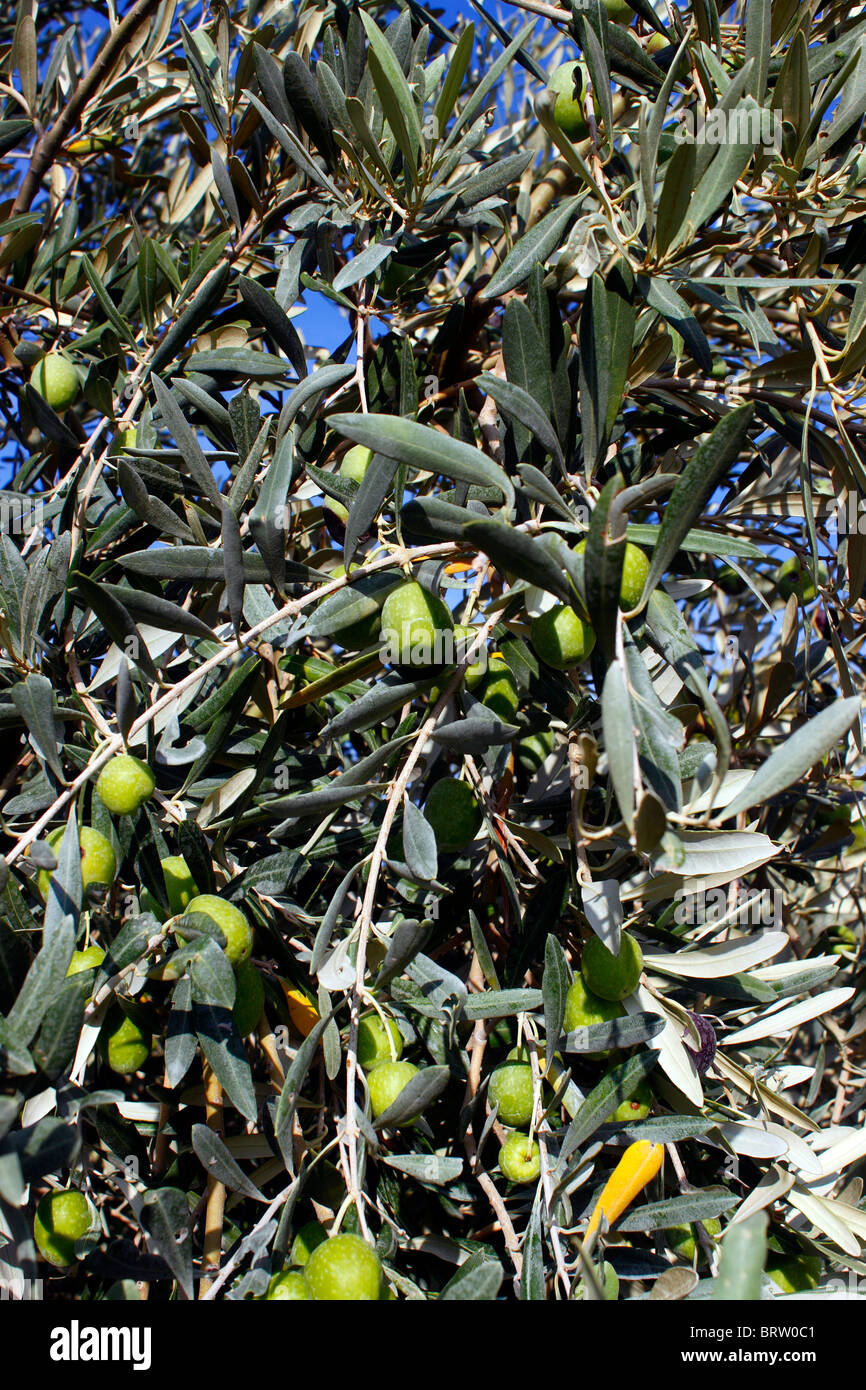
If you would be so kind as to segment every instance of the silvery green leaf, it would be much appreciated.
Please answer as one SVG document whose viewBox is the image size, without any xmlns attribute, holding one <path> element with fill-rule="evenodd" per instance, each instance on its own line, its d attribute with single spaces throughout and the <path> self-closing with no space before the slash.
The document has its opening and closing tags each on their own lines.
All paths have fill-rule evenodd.
<svg viewBox="0 0 866 1390">
<path fill-rule="evenodd" d="M 471 1266 L 469 1261 L 455 1274 L 439 1295 L 439 1301 L 495 1301 L 505 1275 L 500 1264 L 488 1258 L 481 1258 Z"/>
<path fill-rule="evenodd" d="M 27 1047 L 16 1035 L 9 1021 L 0 1019 L 0 1060 L 12 1075 L 23 1075 L 32 1074 L 36 1069 L 36 1065 Z"/>
<path fill-rule="evenodd" d="M 230 1010 L 234 1007 L 236 992 L 236 979 L 234 971 L 223 949 L 213 939 L 203 938 L 197 942 L 197 948 L 190 961 L 190 977 L 192 984 L 192 996 L 196 1003 L 210 1004 Z"/>
<path fill-rule="evenodd" d="M 629 829 L 633 827 L 635 800 L 635 752 L 634 717 L 625 674 L 619 661 L 615 660 L 607 668 L 602 695 L 602 715 L 605 743 L 610 771 L 620 813 Z"/>
<path fill-rule="evenodd" d="M 13 685 L 9 694 L 20 716 L 25 723 L 36 751 L 47 763 L 57 778 L 63 780 L 63 771 L 58 752 L 54 707 L 54 688 L 50 680 L 42 674 L 31 673 L 26 679 Z"/>
<path fill-rule="evenodd" d="M 407 863 L 415 876 L 423 881 L 430 881 L 436 878 L 438 859 L 436 837 L 431 824 L 422 813 L 407 796 L 404 800 L 403 815 L 403 847 Z"/>
<path fill-rule="evenodd" d="M 377 268 L 393 254 L 395 247 L 394 240 L 384 240 L 375 243 L 354 255 L 338 273 L 332 282 L 335 290 L 342 291 L 371 275 Z"/>
<path fill-rule="evenodd" d="M 847 1254 L 858 1258 L 860 1251 L 860 1241 L 858 1237 L 864 1234 L 857 1209 L 852 1207 L 850 1218 L 846 1209 L 846 1204 L 811 1194 L 796 1183 L 787 1194 L 787 1201 Z M 854 1234 L 851 1223 L 857 1220 L 858 1234 Z"/>
<path fill-rule="evenodd" d="M 461 719 L 437 727 L 431 734 L 433 741 L 460 752 L 479 753 L 511 742 L 519 732 L 518 726 L 506 723 L 495 717 L 478 713 L 477 718 L 474 709 L 473 714 Z"/>
<path fill-rule="evenodd" d="M 639 984 L 634 993 L 623 1002 L 627 1013 L 633 1015 L 642 1012 L 654 1013 L 665 1020 L 665 1028 L 652 1039 L 652 1046 L 657 1053 L 659 1065 L 674 1084 L 697 1107 L 703 1107 L 703 1090 L 694 1059 L 684 1044 L 682 1036 L 685 1030 L 681 1021 L 673 1016 L 658 999 L 643 986 Z"/>
<path fill-rule="evenodd" d="M 684 855 L 676 862 L 664 852 L 653 856 L 654 878 L 675 874 L 682 880 L 681 889 L 688 893 L 705 891 L 725 884 L 758 868 L 780 853 L 780 847 L 763 833 L 746 831 L 728 832 L 710 830 L 704 832 L 681 831 L 678 838 Z"/>
<path fill-rule="evenodd" d="M 565 1035 L 561 1045 L 566 1052 L 591 1053 L 612 1047 L 624 1049 L 655 1038 L 663 1029 L 664 1021 L 654 1014 L 645 1012 L 596 1024 L 582 1026 Z"/>
<path fill-rule="evenodd" d="M 607 948 L 617 955 L 620 948 L 620 932 L 624 917 L 620 894 L 620 885 L 616 880 L 607 879 L 581 884 L 581 905 L 589 923 L 595 933 Z"/>
<path fill-rule="evenodd" d="M 279 1098 L 274 1119 L 274 1132 L 288 1170 L 293 1173 L 293 1161 L 291 1127 L 301 1088 L 309 1070 L 323 1034 L 332 1015 L 328 1014 L 316 1023 L 299 1048 L 286 1075 Z"/>
<path fill-rule="evenodd" d="M 420 987 L 429 1008 L 437 1014 L 448 1013 L 459 1014 L 467 1003 L 467 993 L 466 986 L 458 977 L 423 954 L 418 954 L 407 967 L 406 973 L 413 982 Z"/>
<path fill-rule="evenodd" d="M 523 1261 L 521 1271 L 521 1294 L 524 1301 L 544 1301 L 546 1297 L 545 1286 L 544 1249 L 542 1218 L 543 1192 L 540 1186 L 536 1194 L 523 1245 Z"/>
<path fill-rule="evenodd" d="M 520 238 L 480 293 L 481 299 L 493 299 L 520 285 L 527 277 L 535 264 L 544 262 L 560 245 L 567 227 L 580 203 L 580 198 L 572 197 L 540 219 L 533 228 Z"/>
<path fill-rule="evenodd" d="M 594 1088 L 586 1098 L 565 1134 L 559 1155 L 557 1167 L 561 1171 L 570 1156 L 575 1153 L 634 1091 L 656 1066 L 658 1059 L 654 1052 L 644 1051 L 613 1068 Z"/>
<path fill-rule="evenodd" d="M 802 1023 L 834 1011 L 851 998 L 855 991 L 850 987 L 829 991 L 778 1011 L 766 1013 L 757 1021 L 725 1036 L 725 1046 L 738 1046 L 767 1037 L 784 1036 Z"/>
<path fill-rule="evenodd" d="M 711 1118 L 674 1115 L 670 1116 L 651 1116 L 646 1119 L 629 1122 L 618 1131 L 627 1141 L 646 1140 L 653 1143 L 679 1143 L 685 1140 L 704 1137 L 713 1127 L 715 1122 Z"/>
<path fill-rule="evenodd" d="M 189 1070 L 197 1050 L 197 1041 L 193 1027 L 191 982 L 188 977 L 183 977 L 175 984 L 164 1044 L 167 1084 L 173 1088 L 177 1087 Z"/>
<path fill-rule="evenodd" d="M 859 696 L 853 696 L 846 699 L 839 699 L 799 728 L 762 764 L 746 787 L 727 806 L 719 820 L 725 820 L 756 805 L 765 803 L 794 783 L 841 741 L 859 715 L 861 704 Z"/>
<path fill-rule="evenodd" d="M 414 919 L 405 919 L 397 924 L 390 936 L 385 957 L 380 970 L 374 982 L 374 987 L 380 989 L 401 973 L 420 951 L 431 933 L 432 923 L 425 921 L 420 923 Z"/>
<path fill-rule="evenodd" d="M 504 471 L 480 450 L 416 422 L 393 416 L 370 414 L 334 414 L 327 421 L 337 431 L 351 440 L 415 469 L 440 473 L 455 480 L 495 487 L 510 509 L 514 500 L 513 485 Z"/>
<path fill-rule="evenodd" d="M 469 996 L 465 1003 L 464 1014 L 468 1019 L 510 1017 L 522 1012 L 533 1011 L 543 1006 L 543 991 L 535 989 L 509 989 L 504 990 L 490 990 Z"/>
<path fill-rule="evenodd" d="M 439 1186 L 447 1185 L 461 1176 L 465 1167 L 463 1159 L 455 1157 L 447 1157 L 434 1154 L 393 1154 L 382 1152 L 378 1161 L 405 1173 L 423 1183 Z"/>
<path fill-rule="evenodd" d="M 735 938 L 719 945 L 697 950 L 685 950 L 674 953 L 648 951 L 644 953 L 645 968 L 678 977 L 721 978 L 747 970 L 771 958 L 789 945 L 788 935 L 783 932 L 763 932 L 753 939 Z"/>
<path fill-rule="evenodd" d="M 10 1032 L 9 1051 L 17 1051 L 19 1046 L 27 1048 L 47 1011 L 52 1005 L 62 987 L 75 945 L 75 930 L 73 917 L 70 915 L 57 919 L 51 935 L 39 951 L 32 963 L 14 1005 L 7 1015 L 6 1024 Z"/>
<path fill-rule="evenodd" d="M 193 1299 L 193 1273 L 192 1236 L 190 1226 L 190 1210 L 185 1191 L 165 1186 L 145 1192 L 141 1208 L 141 1222 L 149 1247 L 165 1261 L 178 1281 L 187 1299 Z"/>
<path fill-rule="evenodd" d="M 209 1177 L 221 1182 L 231 1191 L 240 1192 L 253 1200 L 267 1203 L 267 1199 L 243 1172 L 220 1137 L 205 1124 L 196 1124 L 192 1126 L 191 1136 L 193 1149 Z"/>
<path fill-rule="evenodd" d="M 194 1003 L 193 1007 L 195 1031 L 206 1059 L 229 1100 L 247 1120 L 256 1121 L 258 1111 L 249 1060 L 229 1009 L 222 1007 Z"/>
<path fill-rule="evenodd" d="M 684 1196 L 655 1203 L 648 1203 L 624 1215 L 617 1221 L 617 1230 L 623 1233 L 652 1231 L 719 1217 L 738 1203 L 739 1197 L 722 1186 L 710 1186 Z"/>
<path fill-rule="evenodd" d="M 742 1221 L 729 1226 L 722 1240 L 720 1265 L 713 1292 L 713 1298 L 729 1301 L 760 1301 L 761 1295 L 762 1275 L 766 1258 L 768 1217 L 762 1210 Z"/>
<path fill-rule="evenodd" d="M 545 946 L 542 988 L 546 1037 L 551 1040 L 559 1038 L 565 1015 L 567 994 L 571 979 L 571 971 L 561 944 L 556 936 L 548 934 Z"/>
</svg>

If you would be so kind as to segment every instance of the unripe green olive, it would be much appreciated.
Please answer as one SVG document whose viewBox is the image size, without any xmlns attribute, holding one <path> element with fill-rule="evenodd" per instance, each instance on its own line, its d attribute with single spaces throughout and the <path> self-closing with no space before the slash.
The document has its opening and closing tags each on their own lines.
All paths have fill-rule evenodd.
<svg viewBox="0 0 866 1390">
<path fill-rule="evenodd" d="M 519 694 L 513 674 L 504 659 L 493 659 L 489 664 L 488 674 L 481 691 L 481 702 L 491 710 L 505 723 L 511 723 L 519 707 Z"/>
<path fill-rule="evenodd" d="M 571 984 L 566 996 L 566 1009 L 563 1026 L 566 1034 L 579 1028 L 591 1026 L 612 1020 L 625 1015 L 625 1010 L 618 1001 L 604 999 L 588 989 L 582 975 L 577 975 Z M 588 1060 L 599 1060 L 609 1055 L 612 1049 L 603 1049 L 596 1052 L 584 1054 Z"/>
<path fill-rule="evenodd" d="M 488 1089 L 488 1100 L 491 1107 L 498 1106 L 497 1117 L 503 1124 L 517 1128 L 522 1128 L 530 1123 L 533 1111 L 533 1078 L 531 1065 L 523 1062 L 514 1061 L 501 1064 L 491 1074 Z"/>
<path fill-rule="evenodd" d="M 237 966 L 251 956 L 253 944 L 253 933 L 245 914 L 233 904 L 213 894 L 203 894 L 191 899 L 184 912 L 188 915 L 200 913 L 211 919 L 221 930 L 226 940 L 225 955 L 233 965 Z"/>
<path fill-rule="evenodd" d="M 133 815 L 155 790 L 155 778 L 151 769 L 139 759 L 127 753 L 122 753 L 112 758 L 101 771 L 96 784 L 96 792 L 108 810 L 117 815 Z"/>
<path fill-rule="evenodd" d="M 312 1252 L 305 1268 L 304 1278 L 311 1298 L 317 1301 L 378 1301 L 381 1293 L 382 1273 L 380 1262 L 374 1250 L 359 1236 L 349 1233 L 333 1236 L 321 1244 Z"/>
<path fill-rule="evenodd" d="M 380 1018 L 375 1012 L 361 1018 L 358 1026 L 357 1047 L 357 1057 L 360 1064 L 368 1071 L 380 1063 L 391 1060 L 398 1061 L 403 1053 L 403 1040 L 401 1032 L 393 1019 L 387 1019 L 387 1029 Z"/>
<path fill-rule="evenodd" d="M 184 857 L 180 855 L 168 856 L 161 861 L 162 871 L 166 887 L 171 916 L 175 916 L 185 911 L 192 899 L 198 895 L 198 888 Z"/>
<path fill-rule="evenodd" d="M 563 1027 L 566 1033 L 573 1031 L 579 1027 L 590 1026 L 615 1019 L 624 1015 L 625 1011 L 619 1002 L 603 998 L 589 990 L 582 976 L 576 976 L 569 988 L 566 997 L 566 1008 Z"/>
<path fill-rule="evenodd" d="M 610 1117 L 611 1121 L 619 1123 L 626 1123 L 645 1119 L 649 1114 L 654 1098 L 652 1089 L 647 1081 L 643 1081 L 637 1087 L 630 1097 L 623 1101 L 617 1108 Z"/>
<path fill-rule="evenodd" d="M 517 754 L 521 765 L 529 771 L 534 772 L 542 765 L 553 750 L 555 745 L 555 736 L 552 730 L 544 730 L 521 739 L 517 745 Z"/>
<path fill-rule="evenodd" d="M 386 598 L 381 611 L 381 638 L 386 647 L 386 657 L 393 665 L 414 670 L 433 670 L 450 661 L 453 655 L 453 618 L 450 610 L 440 598 L 415 581 L 407 581 L 390 592 Z"/>
<path fill-rule="evenodd" d="M 488 669 L 485 649 L 482 644 L 474 661 L 465 668 L 464 677 L 465 686 L 473 691 L 485 677 Z M 461 658 L 478 635 L 478 629 L 470 624 L 458 624 L 454 626 L 453 633 L 455 648 L 455 659 Z"/>
<path fill-rule="evenodd" d="M 810 568 L 801 565 L 797 557 L 791 557 L 780 566 L 776 579 L 776 587 L 781 597 L 786 601 L 795 593 L 802 604 L 809 604 L 815 599 L 817 592 Z M 819 582 L 826 583 L 828 575 L 827 566 L 821 561 L 818 566 Z"/>
<path fill-rule="evenodd" d="M 609 19 L 613 22 L 628 25 L 632 22 L 635 13 L 631 6 L 624 0 L 604 0 L 605 7 L 607 11 Z"/>
<path fill-rule="evenodd" d="M 627 542 L 624 550 L 619 599 L 620 608 L 625 612 L 631 612 L 639 603 L 650 567 L 649 560 L 645 552 L 631 542 Z M 575 548 L 575 555 L 585 558 L 586 541 L 582 540 Z"/>
<path fill-rule="evenodd" d="M 71 407 L 78 398 L 81 388 L 81 381 L 77 368 L 70 359 L 60 352 L 50 352 L 33 367 L 29 382 L 55 411 L 62 413 Z"/>
<path fill-rule="evenodd" d="M 295 1237 L 291 1251 L 291 1259 L 293 1264 L 297 1266 L 306 1266 L 313 1251 L 328 1238 L 327 1231 L 318 1221 L 310 1221 L 300 1228 Z"/>
<path fill-rule="evenodd" d="M 98 1040 L 99 1051 L 113 1071 L 123 1075 L 131 1074 L 141 1069 L 151 1055 L 151 1035 L 132 1017 L 116 1007 L 109 1014 L 102 1026 Z"/>
<path fill-rule="evenodd" d="M 585 64 L 575 61 L 560 64 L 548 77 L 548 86 L 557 93 L 553 114 L 554 121 L 572 141 L 579 141 L 586 139 L 589 133 L 585 112 L 585 104 L 587 92 L 587 70 Z"/>
<path fill-rule="evenodd" d="M 596 1271 L 597 1277 L 599 1275 L 605 1301 L 614 1301 L 618 1299 L 619 1293 L 619 1279 L 615 1270 L 609 1262 L 605 1262 L 601 1271 Z M 588 1298 L 587 1287 L 587 1281 L 581 1279 L 575 1287 L 573 1296 L 575 1300 L 584 1300 Z"/>
<path fill-rule="evenodd" d="M 373 457 L 373 451 L 362 445 L 354 445 L 342 458 L 339 470 L 340 475 L 360 484 L 363 481 Z"/>
<path fill-rule="evenodd" d="M 303 1300 L 310 1301 L 312 1297 L 309 1291 L 303 1274 L 298 1270 L 284 1270 L 273 1275 L 269 1283 L 265 1297 L 267 1301 L 290 1301 Z"/>
<path fill-rule="evenodd" d="M 367 1080 L 370 1097 L 371 1109 L 374 1119 L 378 1119 L 392 1105 L 419 1070 L 414 1064 L 404 1061 L 383 1061 L 376 1066 L 368 1073 Z M 401 1122 L 402 1126 L 410 1125 L 417 1116 Z"/>
<path fill-rule="evenodd" d="M 681 1258 L 693 1263 L 699 1248 L 696 1239 L 696 1234 L 693 1226 L 688 1224 L 668 1228 L 665 1232 L 665 1239 L 670 1246 Z M 707 1218 L 702 1224 L 708 1236 L 716 1240 L 721 1234 L 721 1222 L 716 1218 Z"/>
<path fill-rule="evenodd" d="M 606 1000 L 621 1000 L 633 992 L 637 985 L 643 968 L 642 952 L 638 943 L 628 932 L 622 931 L 620 938 L 620 952 L 615 956 L 594 933 L 584 945 L 581 961 L 581 971 L 588 990 Z"/>
<path fill-rule="evenodd" d="M 767 1258 L 766 1271 L 771 1280 L 785 1293 L 809 1292 L 817 1287 L 822 1273 L 822 1262 L 820 1257 L 807 1255 L 793 1256 L 782 1255 L 771 1251 Z"/>
<path fill-rule="evenodd" d="M 502 1145 L 499 1155 L 499 1169 L 509 1181 L 518 1184 L 534 1182 L 540 1174 L 540 1149 L 538 1143 L 528 1135 L 516 1131 L 509 1134 Z"/>
<path fill-rule="evenodd" d="M 33 1231 L 35 1243 L 42 1258 L 57 1268 L 67 1268 L 76 1262 L 75 1243 L 89 1231 L 93 1217 L 91 1206 L 83 1192 L 73 1189 L 51 1191 L 40 1200 L 35 1214 Z"/>
<path fill-rule="evenodd" d="M 91 884 L 110 886 L 116 878 L 117 864 L 115 853 L 110 841 L 98 831 L 90 827 L 81 827 L 79 831 L 79 843 L 81 859 L 81 875 L 82 885 L 85 889 Z M 37 878 L 38 887 L 44 898 L 48 897 L 53 872 L 44 869 L 39 871 Z M 58 827 L 46 837 L 46 842 L 54 851 L 58 848 L 65 832 L 65 827 Z"/>
<path fill-rule="evenodd" d="M 591 626 L 578 616 L 570 606 L 559 603 L 532 620 L 530 627 L 530 639 L 536 652 L 543 661 L 555 669 L 568 670 L 579 665 L 589 657 L 595 645 L 595 635 Z"/>
<path fill-rule="evenodd" d="M 483 822 L 483 813 L 473 791 L 467 783 L 454 778 L 442 778 L 431 787 L 424 806 L 424 815 L 434 830 L 437 846 L 440 852 L 449 853 L 458 852 L 466 848 L 474 839 Z"/>
<path fill-rule="evenodd" d="M 377 608 L 346 626 L 340 627 L 334 634 L 334 640 L 344 649 L 352 651 L 366 649 L 378 641 L 381 627 L 381 612 L 387 592 L 384 586 L 378 592 L 365 595 L 377 603 Z M 344 565 L 339 565 L 330 572 L 330 579 L 343 578 L 346 572 Z M 349 574 L 363 567 L 356 562 L 349 565 Z M 391 588 L 397 588 L 400 581 L 395 581 Z M 327 597 L 322 603 L 329 602 Z"/>
</svg>

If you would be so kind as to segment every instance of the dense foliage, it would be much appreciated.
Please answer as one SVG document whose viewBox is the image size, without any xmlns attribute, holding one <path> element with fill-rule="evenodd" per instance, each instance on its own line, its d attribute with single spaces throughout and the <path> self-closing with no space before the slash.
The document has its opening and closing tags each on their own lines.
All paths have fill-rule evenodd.
<svg viewBox="0 0 866 1390">
<path fill-rule="evenodd" d="M 13 1297 L 105 1298 L 390 1297 L 417 1299 L 767 1297 L 864 1274 L 861 865 L 865 420 L 860 404 L 866 337 L 863 116 L 866 105 L 866 14 L 846 3 L 693 0 L 662 21 L 650 6 L 507 4 L 450 25 L 421 3 L 136 1 L 108 30 L 83 8 L 21 1 L 0 28 L 0 411 L 7 477 L 0 499 L 0 715 L 4 726 L 0 932 L 0 1277 Z M 580 58 L 578 89 L 548 76 Z"/>
</svg>

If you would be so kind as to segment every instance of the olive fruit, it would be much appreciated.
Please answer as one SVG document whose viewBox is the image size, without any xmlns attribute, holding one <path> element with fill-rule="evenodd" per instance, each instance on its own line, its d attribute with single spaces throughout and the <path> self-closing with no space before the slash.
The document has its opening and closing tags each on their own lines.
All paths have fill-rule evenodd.
<svg viewBox="0 0 866 1390">
<path fill-rule="evenodd" d="M 382 1289 L 382 1268 L 377 1254 L 363 1238 L 347 1233 L 327 1239 L 312 1252 L 304 1270 L 304 1276 L 311 1298 L 320 1302 L 378 1302 Z"/>
<path fill-rule="evenodd" d="M 346 1232 L 330 1238 L 313 1250 L 305 1267 L 304 1277 L 311 1298 L 317 1301 L 378 1301 L 381 1293 L 382 1273 L 380 1262 L 374 1250 L 359 1236 Z"/>
<path fill-rule="evenodd" d="M 298 1270 L 285 1270 L 274 1274 L 269 1282 L 265 1297 L 266 1301 L 287 1301 L 304 1300 L 311 1301 L 312 1297 L 303 1274 Z"/>
<path fill-rule="evenodd" d="M 144 762 L 127 753 L 115 755 L 100 772 L 96 785 L 96 792 L 108 810 L 117 815 L 133 815 L 155 790 L 155 778 L 153 772 Z"/>
<path fill-rule="evenodd" d="M 433 829 L 438 849 L 446 853 L 458 852 L 466 848 L 474 839 L 483 821 L 482 810 L 470 786 L 465 782 L 452 778 L 442 778 L 432 786 L 425 803 L 423 813 Z"/>
<path fill-rule="evenodd" d="M 491 1107 L 498 1106 L 497 1117 L 505 1125 L 520 1128 L 530 1123 L 533 1111 L 533 1078 L 531 1065 L 518 1061 L 507 1061 L 496 1068 L 491 1075 L 488 1088 L 488 1100 Z"/>
<path fill-rule="evenodd" d="M 587 138 L 589 132 L 585 112 L 585 103 L 587 92 L 587 68 L 582 62 L 572 61 L 559 65 L 549 76 L 548 87 L 557 93 L 553 111 L 554 121 L 571 140 L 579 141 Z"/>
<path fill-rule="evenodd" d="M 397 1024 L 391 1019 L 387 1019 L 387 1029 L 377 1013 L 370 1013 L 361 1018 L 358 1025 L 357 1046 L 357 1058 L 362 1067 L 368 1071 L 378 1064 L 390 1060 L 399 1061 L 403 1050 L 403 1039 Z"/>
<path fill-rule="evenodd" d="M 187 915 L 201 913 L 209 918 L 221 929 L 226 941 L 225 954 L 231 963 L 236 966 L 248 959 L 252 952 L 253 940 L 253 933 L 245 914 L 233 904 L 215 895 L 202 893 L 189 901 L 185 910 Z"/>
<path fill-rule="evenodd" d="M 591 992 L 604 999 L 618 1001 L 632 993 L 637 986 L 643 967 L 643 959 L 640 947 L 634 938 L 624 930 L 620 938 L 620 951 L 615 956 L 595 934 L 584 945 L 581 962 L 581 971 L 586 985 Z"/>
<path fill-rule="evenodd" d="M 86 826 L 79 829 L 82 887 L 86 889 L 91 884 L 108 886 L 113 883 L 117 873 L 117 861 L 111 842 L 97 830 Z M 38 872 L 37 883 L 43 897 L 47 898 L 53 871 L 43 870 Z M 65 827 L 58 827 L 46 837 L 46 843 L 55 851 L 58 847 L 65 832 Z"/>
<path fill-rule="evenodd" d="M 100 1052 L 113 1072 L 124 1075 L 138 1071 L 151 1055 L 151 1036 L 133 1017 L 116 1008 L 110 1012 L 102 1026 L 97 1043 Z"/>
<path fill-rule="evenodd" d="M 538 1143 L 528 1135 L 515 1131 L 508 1135 L 500 1150 L 499 1157 L 499 1169 L 510 1182 L 523 1184 L 535 1181 L 540 1174 L 540 1151 Z"/>
<path fill-rule="evenodd" d="M 30 376 L 30 384 L 56 412 L 62 413 L 71 407 L 79 396 L 81 388 L 81 381 L 78 370 L 70 359 L 60 352 L 50 352 L 34 366 Z"/>
<path fill-rule="evenodd" d="M 419 1070 L 414 1064 L 404 1061 L 383 1061 L 376 1066 L 368 1073 L 367 1080 L 373 1117 L 377 1119 L 389 1109 Z M 409 1124 L 414 1116 L 401 1124 Z"/>
<path fill-rule="evenodd" d="M 558 604 L 533 619 L 530 625 L 530 639 L 537 654 L 547 665 L 560 670 L 568 670 L 580 664 L 589 657 L 595 644 L 595 635 L 591 626 L 578 616 L 569 605 Z"/>
<path fill-rule="evenodd" d="M 391 591 L 386 598 L 381 611 L 381 638 L 385 646 L 385 658 L 394 665 L 416 670 L 430 670 L 449 662 L 453 655 L 453 620 L 450 609 L 440 598 L 415 581 L 407 581 Z"/>
<path fill-rule="evenodd" d="M 74 1189 L 49 1191 L 39 1202 L 34 1219 L 33 1235 L 38 1250 L 43 1259 L 58 1268 L 67 1268 L 75 1263 L 76 1257 L 75 1246 L 77 1241 L 89 1231 L 92 1220 L 92 1209 L 84 1193 Z"/>
</svg>

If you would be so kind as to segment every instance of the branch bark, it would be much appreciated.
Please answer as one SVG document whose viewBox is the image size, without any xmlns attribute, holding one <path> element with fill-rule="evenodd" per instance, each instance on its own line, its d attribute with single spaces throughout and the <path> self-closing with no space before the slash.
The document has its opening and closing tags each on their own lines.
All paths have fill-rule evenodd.
<svg viewBox="0 0 866 1390">
<path fill-rule="evenodd" d="M 76 125 L 88 101 L 97 91 L 102 81 L 110 72 L 131 37 L 158 7 L 160 0 L 138 0 L 104 42 L 88 72 L 80 80 L 70 99 L 63 108 L 53 126 L 38 139 L 33 151 L 28 169 L 9 215 L 13 217 L 29 210 L 47 172 L 53 164 L 64 141 Z"/>
</svg>

